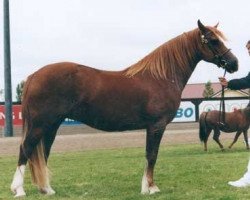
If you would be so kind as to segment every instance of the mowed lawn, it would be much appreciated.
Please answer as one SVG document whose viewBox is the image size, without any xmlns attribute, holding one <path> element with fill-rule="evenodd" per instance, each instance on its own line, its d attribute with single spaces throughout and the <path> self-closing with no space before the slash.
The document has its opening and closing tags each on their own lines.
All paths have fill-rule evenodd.
<svg viewBox="0 0 250 200">
<path fill-rule="evenodd" d="M 237 200 L 250 199 L 250 187 L 241 189 L 234 188 L 227 185 L 228 181 L 237 179 L 245 172 L 249 156 L 249 152 L 245 150 L 244 144 L 241 139 L 232 150 L 220 151 L 217 145 L 209 142 L 209 152 L 204 152 L 202 145 L 198 144 L 161 146 L 155 172 L 155 181 L 162 192 L 152 195 L 140 195 L 141 180 L 145 163 L 144 152 L 144 148 L 138 148 L 88 151 L 74 153 L 52 154 L 50 158 L 49 165 L 53 175 L 51 183 L 57 194 L 49 197 L 39 194 L 35 186 L 31 184 L 30 176 L 28 170 L 26 171 L 25 188 L 27 195 L 26 199 L 70 199 L 75 200 L 79 199 L 94 200 L 136 200 L 147 199 L 178 200 L 182 199 L 199 200 L 207 199 L 216 200 Z M 14 199 L 9 188 L 15 169 L 17 157 L 6 157 L 0 157 L 0 200 Z"/>
</svg>

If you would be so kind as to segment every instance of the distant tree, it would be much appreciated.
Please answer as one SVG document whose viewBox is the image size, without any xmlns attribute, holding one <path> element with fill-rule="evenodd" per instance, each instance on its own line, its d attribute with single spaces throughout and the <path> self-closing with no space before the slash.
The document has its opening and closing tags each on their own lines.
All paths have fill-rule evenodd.
<svg viewBox="0 0 250 200">
<path fill-rule="evenodd" d="M 211 85 L 211 81 L 209 81 L 205 84 L 205 88 L 203 92 L 203 97 L 206 98 L 210 98 L 214 93 L 214 91 Z"/>
<path fill-rule="evenodd" d="M 26 81 L 22 81 L 17 85 L 16 90 L 16 96 L 17 102 L 21 102 L 22 99 L 23 89 L 25 82 Z"/>
</svg>

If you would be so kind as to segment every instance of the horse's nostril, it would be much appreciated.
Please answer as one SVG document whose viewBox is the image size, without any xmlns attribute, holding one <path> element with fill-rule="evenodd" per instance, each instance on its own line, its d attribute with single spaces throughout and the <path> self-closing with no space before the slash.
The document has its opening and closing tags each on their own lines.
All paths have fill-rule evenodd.
<svg viewBox="0 0 250 200">
<path fill-rule="evenodd" d="M 220 62 L 220 66 L 224 68 L 227 64 L 228 63 L 224 60 L 221 60 Z"/>
</svg>

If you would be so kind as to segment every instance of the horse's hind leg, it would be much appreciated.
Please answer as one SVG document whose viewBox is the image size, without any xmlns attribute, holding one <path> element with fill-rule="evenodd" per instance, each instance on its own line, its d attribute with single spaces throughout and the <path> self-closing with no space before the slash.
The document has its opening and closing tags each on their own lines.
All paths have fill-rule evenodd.
<svg viewBox="0 0 250 200">
<path fill-rule="evenodd" d="M 212 130 L 210 127 L 207 127 L 206 133 L 207 131 L 206 136 L 206 137 L 204 141 L 204 151 L 207 151 L 207 145 L 208 139 Z"/>
<path fill-rule="evenodd" d="M 55 138 L 56 132 L 60 124 L 61 123 L 57 123 L 53 126 L 48 126 L 51 128 L 38 127 L 28 130 L 27 134 L 20 148 L 19 158 L 18 163 L 17 169 L 12 182 L 11 187 L 12 192 L 14 193 L 16 197 L 20 196 L 24 196 L 25 194 L 23 187 L 24 177 L 25 166 L 26 166 L 28 159 L 30 164 L 31 172 L 33 180 L 38 186 L 39 190 L 43 193 L 50 195 L 55 193 L 51 187 L 49 181 L 49 177 L 47 167 L 47 160 L 49 156 L 50 150 Z"/>
<path fill-rule="evenodd" d="M 233 141 L 229 146 L 229 148 L 233 148 L 232 147 L 237 141 L 239 137 L 242 132 L 243 131 L 237 131 Z"/>
<path fill-rule="evenodd" d="M 248 136 L 248 132 L 247 131 L 249 130 L 245 130 L 243 131 L 244 137 L 244 138 L 246 145 L 246 149 L 249 150 Z"/>
<path fill-rule="evenodd" d="M 15 197 L 25 196 L 25 192 L 23 188 L 24 178 L 25 169 L 27 162 L 27 161 L 31 156 L 34 149 L 41 139 L 43 134 L 42 129 L 36 128 L 38 129 L 33 129 L 27 136 L 20 147 L 19 157 L 18 164 L 11 186 L 11 190 L 15 195 Z"/>
<path fill-rule="evenodd" d="M 224 148 L 219 139 L 220 134 L 220 130 L 216 128 L 214 130 L 213 140 L 214 139 L 221 149 L 223 152 Z"/>
<path fill-rule="evenodd" d="M 25 168 L 27 161 L 24 162 L 24 163 L 20 165 L 18 164 L 11 186 L 11 190 L 15 195 L 15 197 L 19 197 L 27 195 L 26 194 L 23 187 L 24 182 L 24 178 Z M 20 147 L 20 152 L 22 151 Z"/>
<path fill-rule="evenodd" d="M 154 168 L 157 158 L 159 147 L 162 136 L 165 129 L 165 125 L 164 127 L 155 125 L 156 126 L 151 126 L 147 129 L 146 144 L 146 157 L 147 161 L 144 173 L 142 180 L 142 184 L 141 191 L 142 194 L 148 194 L 146 193 L 152 194 L 160 191 L 158 187 L 155 184 L 153 178 Z"/>
<path fill-rule="evenodd" d="M 55 124 L 48 133 L 44 135 L 44 150 L 46 165 L 49 157 L 51 148 L 53 143 L 55 139 L 56 133 L 61 123 L 61 120 L 59 123 Z M 45 187 L 41 188 L 39 188 L 40 192 L 45 194 L 50 195 L 55 194 L 55 191 L 51 188 L 50 183 L 48 178 L 47 181 L 47 182 Z"/>
</svg>

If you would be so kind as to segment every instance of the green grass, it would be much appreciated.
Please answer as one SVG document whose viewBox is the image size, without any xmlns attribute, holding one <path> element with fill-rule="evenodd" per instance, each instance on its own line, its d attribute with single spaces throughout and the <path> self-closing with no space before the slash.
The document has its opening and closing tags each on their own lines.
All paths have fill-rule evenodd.
<svg viewBox="0 0 250 200">
<path fill-rule="evenodd" d="M 223 152 L 219 150 L 218 146 L 209 142 L 209 152 L 203 152 L 203 148 L 200 144 L 190 145 L 161 146 L 155 173 L 155 180 L 161 192 L 154 195 L 140 195 L 141 180 L 145 161 L 143 148 L 118 149 L 114 150 L 100 150 L 60 154 L 52 154 L 50 160 L 49 165 L 53 174 L 53 178 L 51 183 L 57 194 L 49 197 L 39 194 L 35 186 L 31 184 L 29 172 L 27 170 L 25 181 L 25 188 L 27 195 L 26 199 L 70 199 L 75 200 L 79 199 L 94 200 L 134 200 L 141 199 L 146 200 L 150 199 L 179 200 L 199 200 L 203 199 L 212 200 L 237 200 L 250 199 L 250 188 L 240 189 L 234 188 L 227 185 L 228 181 L 238 179 L 245 172 L 249 157 L 249 153 L 245 149 L 243 143 L 239 142 L 234 149 Z M 14 199 L 9 188 L 15 169 L 17 157 L 0 157 L 0 200 Z"/>
</svg>

